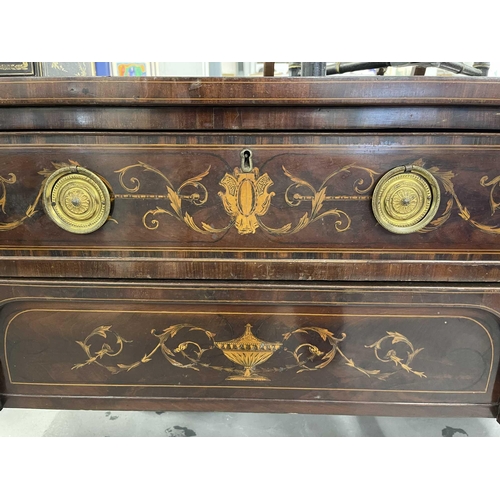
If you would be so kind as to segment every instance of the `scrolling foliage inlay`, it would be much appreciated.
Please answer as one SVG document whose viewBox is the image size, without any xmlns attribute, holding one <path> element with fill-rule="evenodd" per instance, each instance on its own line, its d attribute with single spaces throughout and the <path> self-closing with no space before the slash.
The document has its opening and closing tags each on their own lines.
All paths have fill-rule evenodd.
<svg viewBox="0 0 500 500">
<path fill-rule="evenodd" d="M 379 369 L 369 370 L 357 365 L 353 359 L 346 356 L 339 346 L 348 336 L 343 332 L 339 338 L 327 329 L 313 326 L 307 326 L 282 334 L 282 342 L 266 342 L 252 334 L 252 324 L 246 324 L 244 335 L 229 341 L 215 341 L 216 334 L 208 330 L 191 324 L 183 323 L 170 326 L 159 333 L 152 329 L 151 334 L 156 337 L 158 343 L 150 352 L 137 361 L 127 364 L 120 363 L 107 364 L 106 359 L 120 356 L 126 343 L 132 343 L 111 329 L 112 326 L 100 326 L 92 331 L 83 341 L 76 341 L 88 357 L 85 361 L 74 365 L 72 369 L 79 369 L 94 364 L 101 366 L 113 374 L 132 370 L 151 361 L 153 355 L 158 351 L 175 367 L 199 371 L 203 368 L 230 373 L 226 380 L 255 381 L 269 381 L 268 375 L 294 369 L 296 373 L 321 370 L 330 364 L 338 353 L 346 365 L 370 377 L 385 380 L 402 370 L 421 378 L 426 378 L 426 373 L 412 369 L 413 360 L 424 348 L 415 349 L 412 343 L 403 335 L 397 332 L 388 332 L 376 342 L 364 348 L 371 349 L 379 362 L 389 364 L 393 369 L 383 372 Z M 207 361 L 205 353 L 218 349 L 232 362 L 242 368 L 216 366 Z M 286 355 L 289 361 L 276 367 L 255 368 L 268 361 L 281 348 Z M 310 338 L 310 342 L 302 342 L 296 347 L 287 348 L 286 344 L 291 338 L 305 335 Z M 203 332 L 208 342 L 202 345 L 198 342 L 189 339 L 189 332 Z M 108 341 L 114 340 L 116 344 L 115 349 L 105 342 L 97 349 L 92 349 L 91 341 L 95 341 L 96 336 Z M 187 333 L 188 339 L 173 343 L 172 338 L 178 335 L 185 338 Z M 397 344 L 403 347 L 404 355 L 398 354 L 395 347 L 390 347 Z M 325 343 L 329 347 L 320 349 Z"/>
<path fill-rule="evenodd" d="M 273 235 L 289 235 L 299 232 L 310 224 L 326 217 L 335 217 L 334 229 L 340 233 L 351 228 L 351 219 L 346 211 L 335 208 L 327 209 L 324 204 L 348 201 L 370 201 L 372 189 L 379 174 L 373 170 L 353 164 L 339 168 L 328 176 L 318 188 L 291 172 L 284 165 L 281 169 L 290 182 L 284 193 L 284 201 L 288 207 L 293 208 L 308 204 L 308 208 L 296 223 L 289 223 L 277 228 L 271 227 L 262 220 L 268 213 L 276 193 L 270 190 L 274 183 L 267 173 L 261 174 L 258 168 L 246 173 L 236 167 L 231 174 L 226 173 L 218 183 L 224 189 L 218 192 L 225 214 L 230 218 L 224 227 L 215 227 L 205 222 L 196 222 L 191 213 L 186 210 L 186 203 L 196 208 L 205 207 L 209 198 L 209 193 L 203 181 L 211 172 L 210 166 L 198 175 L 189 178 L 176 187 L 161 170 L 143 162 L 139 162 L 117 170 L 120 184 L 127 193 L 115 193 L 115 199 L 138 199 L 167 200 L 170 206 L 158 206 L 145 212 L 142 218 L 143 226 L 150 230 L 157 230 L 160 226 L 159 215 L 167 215 L 181 221 L 194 231 L 203 234 L 225 233 L 234 226 L 239 234 L 253 234 L 259 229 Z M 427 169 L 440 183 L 449 197 L 443 212 L 418 232 L 427 233 L 436 230 L 449 220 L 456 205 L 460 217 L 477 229 L 488 234 L 500 234 L 500 225 L 489 225 L 474 220 L 457 195 L 453 181 L 455 174 L 451 171 L 443 171 L 433 165 Z M 51 167 L 37 172 L 43 179 L 33 201 L 19 217 L 8 217 L 7 222 L 0 222 L 0 231 L 7 231 L 15 229 L 39 212 L 39 205 L 46 180 L 57 169 L 71 165 L 81 167 L 78 162 L 69 159 L 69 163 L 52 162 Z M 332 179 L 345 172 L 357 172 L 361 175 L 353 184 L 353 194 L 336 195 L 332 193 Z M 133 174 L 138 171 L 153 174 L 164 182 L 166 193 L 140 193 L 141 181 Z M 8 187 L 17 183 L 18 179 L 14 173 L 0 174 L 0 212 L 7 215 Z M 500 175 L 490 180 L 487 175 L 480 178 L 479 185 L 490 189 L 489 202 L 492 217 L 500 207 L 500 202 L 495 197 L 495 190 L 500 184 Z M 424 161 L 420 159 L 410 164 L 424 168 Z"/>
<path fill-rule="evenodd" d="M 43 193 L 45 184 L 47 180 L 54 171 L 64 167 L 75 166 L 81 166 L 76 162 L 69 160 L 70 164 L 53 162 L 51 163 L 52 167 L 51 169 L 44 169 L 38 172 L 38 173 L 43 179 L 33 202 L 28 207 L 22 216 L 7 222 L 0 222 L 0 231 L 5 231 L 12 230 L 22 225 L 26 220 L 31 218 L 39 211 L 37 208 Z M 5 207 L 7 200 L 7 194 L 6 185 L 9 184 L 11 185 L 17 182 L 16 174 L 10 173 L 7 178 L 0 176 L 0 209 L 5 215 Z"/>
<path fill-rule="evenodd" d="M 350 228 L 351 220 L 347 212 L 334 208 L 326 211 L 323 205 L 327 202 L 370 200 L 370 196 L 366 195 L 374 185 L 376 172 L 368 168 L 351 165 L 340 168 L 328 176 L 318 189 L 304 180 L 292 174 L 283 166 L 284 175 L 291 181 L 285 192 L 285 202 L 290 207 L 297 207 L 304 203 L 310 203 L 310 209 L 306 211 L 295 225 L 288 223 L 279 228 L 269 227 L 261 218 L 267 214 L 276 192 L 268 191 L 274 183 L 267 173 L 261 175 L 257 167 L 250 172 L 244 172 L 239 168 L 235 168 L 232 174 L 226 173 L 219 183 L 225 190 L 218 193 L 226 213 L 230 218 L 227 226 L 216 228 L 204 222 L 197 224 L 190 213 L 183 209 L 183 204 L 188 203 L 199 207 L 205 205 L 209 197 L 208 191 L 202 181 L 210 172 L 210 167 L 202 173 L 185 181 L 176 189 L 172 183 L 161 171 L 145 163 L 140 162 L 118 170 L 120 184 L 130 194 L 116 194 L 116 198 L 128 199 L 137 198 L 143 199 L 148 198 L 160 199 L 165 198 L 171 203 L 169 208 L 160 207 L 147 211 L 143 217 L 143 224 L 147 229 L 156 230 L 160 226 L 156 215 L 165 214 L 175 218 L 199 233 L 222 233 L 234 226 L 239 234 L 254 234 L 258 228 L 270 234 L 281 235 L 297 233 L 312 223 L 328 216 L 336 216 L 335 229 L 340 232 Z M 328 184 L 336 175 L 354 170 L 368 176 L 369 182 L 362 178 L 357 179 L 354 184 L 355 195 L 327 195 Z M 141 185 L 139 178 L 131 176 L 127 181 L 126 176 L 136 169 L 156 174 L 165 182 L 167 195 L 137 194 Z M 188 187 L 194 188 L 190 194 L 185 193 Z"/>
<path fill-rule="evenodd" d="M 183 202 L 188 202 L 194 205 L 201 206 L 207 202 L 209 195 L 201 180 L 209 174 L 210 166 L 205 172 L 184 182 L 176 191 L 171 182 L 159 170 L 144 163 L 138 163 L 119 170 L 121 184 L 130 194 L 139 191 L 140 183 L 136 176 L 130 179 L 132 186 L 127 186 L 124 182 L 124 174 L 134 168 L 142 167 L 143 169 L 160 175 L 167 183 L 167 198 L 170 202 L 171 209 L 158 207 L 145 213 L 142 221 L 146 228 L 154 230 L 159 227 L 159 222 L 154 216 L 161 214 L 167 214 L 181 220 L 192 229 L 201 233 L 221 233 L 235 226 L 239 234 L 254 234 L 258 228 L 268 233 L 276 235 L 294 234 L 316 221 L 328 216 L 337 217 L 334 226 L 339 233 L 351 229 L 351 219 L 346 212 L 337 208 L 325 210 L 324 204 L 329 202 L 356 201 L 368 201 L 378 173 L 373 170 L 353 164 L 344 166 L 329 175 L 317 189 L 311 184 L 292 173 L 282 166 L 283 173 L 291 182 L 286 189 L 284 197 L 288 207 L 298 207 L 304 203 L 310 203 L 310 208 L 295 225 L 289 223 L 279 228 L 272 228 L 265 224 L 262 218 L 268 211 L 275 193 L 267 190 L 274 184 L 268 174 L 261 175 L 257 167 L 250 173 L 244 173 L 238 168 L 234 169 L 233 175 L 226 174 L 219 183 L 226 191 L 218 193 L 222 200 L 225 211 L 232 218 L 225 227 L 215 228 L 203 222 L 198 226 L 190 214 L 182 209 Z M 442 171 L 437 166 L 426 169 L 439 180 L 449 198 L 443 212 L 418 232 L 427 233 L 440 228 L 450 217 L 456 204 L 460 217 L 476 228 L 488 234 L 500 234 L 500 226 L 494 226 L 481 223 L 473 219 L 469 211 L 459 199 L 452 180 L 456 175 L 451 171 Z M 329 182 L 340 173 L 355 171 L 368 176 L 368 182 L 362 177 L 355 181 L 353 188 L 356 194 L 350 195 L 338 195 L 328 194 Z M 495 188 L 500 184 L 500 175 L 489 181 L 487 176 L 483 176 L 478 183 L 483 187 L 491 187 L 490 194 L 491 216 L 495 214 L 500 204 L 494 197 Z M 117 198 L 161 198 L 161 195 L 118 195 Z M 187 196 L 181 193 L 188 185 L 200 190 Z M 410 164 L 424 168 L 423 158 Z"/>
</svg>

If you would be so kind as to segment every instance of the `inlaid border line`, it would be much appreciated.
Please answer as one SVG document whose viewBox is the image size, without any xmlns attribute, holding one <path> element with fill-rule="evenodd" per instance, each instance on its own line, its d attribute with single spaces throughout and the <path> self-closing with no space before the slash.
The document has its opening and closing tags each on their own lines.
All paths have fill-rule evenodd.
<svg viewBox="0 0 500 500">
<path fill-rule="evenodd" d="M 475 319 L 465 316 L 427 315 L 367 314 L 343 314 L 322 313 L 270 312 L 252 312 L 251 315 L 266 316 L 303 316 L 312 317 L 316 316 L 327 317 L 358 317 L 368 318 L 372 317 L 379 318 L 395 317 L 410 318 L 434 318 L 465 319 L 476 323 L 485 331 L 490 341 L 491 349 L 491 358 L 489 371 L 485 389 L 481 391 L 441 391 L 387 390 L 380 389 L 376 392 L 417 392 L 433 394 L 445 393 L 456 394 L 468 394 L 472 393 L 483 394 L 487 393 L 489 385 L 494 362 L 494 345 L 490 332 L 480 323 Z M 10 325 L 18 316 L 30 312 L 86 312 L 91 313 L 114 312 L 120 312 L 128 314 L 165 314 L 224 315 L 236 315 L 243 316 L 251 313 L 245 312 L 219 311 L 215 312 L 199 311 L 132 311 L 99 309 L 95 310 L 89 309 L 26 309 L 15 314 L 9 321 L 5 329 L 4 338 L 4 356 L 10 383 L 15 385 L 75 386 L 75 384 L 61 384 L 16 382 L 12 380 L 7 353 L 7 337 Z M 354 389 L 338 388 L 311 388 L 250 386 L 200 386 L 198 387 L 222 389 L 230 388 L 263 389 L 306 390 L 331 391 L 350 391 Z M 145 385 L 113 384 L 98 384 L 103 387 L 150 387 Z M 191 388 L 196 386 L 184 385 L 151 385 L 151 387 L 178 388 Z M 76 384 L 81 387 L 92 387 L 96 384 Z M 355 389 L 363 392 L 370 391 L 373 389 Z M 353 304 L 343 302 L 344 306 Z"/>
</svg>

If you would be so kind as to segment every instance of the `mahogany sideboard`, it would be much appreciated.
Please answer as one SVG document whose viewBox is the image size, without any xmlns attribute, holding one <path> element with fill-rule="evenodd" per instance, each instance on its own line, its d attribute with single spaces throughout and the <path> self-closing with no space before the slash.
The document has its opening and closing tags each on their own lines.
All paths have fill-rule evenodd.
<svg viewBox="0 0 500 500">
<path fill-rule="evenodd" d="M 3 407 L 48 408 L 281 412 L 386 415 L 498 417 L 500 392 L 500 79 L 459 77 L 441 78 L 340 77 L 328 78 L 173 79 L 155 78 L 2 78 L 0 82 L 0 394 Z"/>
</svg>

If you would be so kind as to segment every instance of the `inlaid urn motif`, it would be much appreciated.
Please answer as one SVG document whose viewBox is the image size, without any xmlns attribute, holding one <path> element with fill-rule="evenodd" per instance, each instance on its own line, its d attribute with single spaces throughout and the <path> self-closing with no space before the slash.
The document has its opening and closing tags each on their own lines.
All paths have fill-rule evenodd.
<svg viewBox="0 0 500 500">
<path fill-rule="evenodd" d="M 368 369 L 358 365 L 352 358 L 346 356 L 339 345 L 348 336 L 343 332 L 339 337 L 325 327 L 305 326 L 282 334 L 283 342 L 265 342 L 252 334 L 252 324 L 246 324 L 244 334 L 236 339 L 225 341 L 215 341 L 216 334 L 202 327 L 188 323 L 178 323 L 167 327 L 158 333 L 154 328 L 151 333 L 158 341 L 157 345 L 147 354 L 133 362 L 126 364 L 118 362 L 107 364 L 106 358 L 115 358 L 121 354 L 127 344 L 132 344 L 133 340 L 125 339 L 109 325 L 102 325 L 96 328 L 82 341 L 76 341 L 86 354 L 87 359 L 74 365 L 72 369 L 79 369 L 95 364 L 107 370 L 114 375 L 133 370 L 152 361 L 153 355 L 159 350 L 175 368 L 199 371 L 207 368 L 232 374 L 225 380 L 250 381 L 271 381 L 261 373 L 281 373 L 288 370 L 296 370 L 296 373 L 313 372 L 326 368 L 339 355 L 347 366 L 369 377 L 385 380 L 401 371 L 412 374 L 421 378 L 427 378 L 424 372 L 415 370 L 412 366 L 413 360 L 424 348 L 415 348 L 408 338 L 398 332 L 388 332 L 370 345 L 364 345 L 368 349 L 372 349 L 376 359 L 381 363 L 395 365 L 391 371 L 382 371 L 378 369 Z M 243 369 L 212 364 L 206 354 L 213 349 L 221 350 L 229 360 L 243 367 Z M 255 373 L 255 367 L 267 361 L 281 346 L 288 362 L 281 358 L 274 367 L 264 368 Z M 207 338 L 209 343 L 198 343 L 188 334 L 195 331 L 202 332 Z M 293 349 L 283 346 L 298 333 L 302 342 Z M 117 347 L 111 347 L 110 339 L 115 341 Z M 316 344 L 322 340 L 322 348 Z M 396 343 L 402 350 L 396 351 Z M 171 341 L 175 336 L 176 342 Z M 309 337 L 304 341 L 304 336 Z"/>
<path fill-rule="evenodd" d="M 234 380 L 247 381 L 251 380 L 264 381 L 270 380 L 263 376 L 255 374 L 253 371 L 256 366 L 265 362 L 283 345 L 279 342 L 266 342 L 259 339 L 253 335 L 250 324 L 247 324 L 243 335 L 233 340 L 222 342 L 214 342 L 215 346 L 223 351 L 224 355 L 231 361 L 244 367 L 244 373 L 241 375 L 231 375 L 225 380 Z"/>
</svg>

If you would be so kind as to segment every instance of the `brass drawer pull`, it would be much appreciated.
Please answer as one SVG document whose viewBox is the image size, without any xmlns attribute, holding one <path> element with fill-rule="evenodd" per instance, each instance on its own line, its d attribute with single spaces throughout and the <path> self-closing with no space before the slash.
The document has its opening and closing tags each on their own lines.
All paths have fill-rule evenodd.
<svg viewBox="0 0 500 500">
<path fill-rule="evenodd" d="M 374 190 L 372 201 L 372 207 L 375 217 L 382 227 L 394 233 L 401 234 L 407 234 L 416 232 L 425 227 L 435 216 L 440 203 L 440 190 L 437 182 L 433 175 L 419 166 L 411 165 L 397 167 L 386 173 L 379 181 Z"/>
<path fill-rule="evenodd" d="M 53 222 L 66 231 L 79 234 L 85 234 L 93 232 L 100 228 L 108 219 L 111 207 L 110 192 L 101 178 L 86 168 L 79 166 L 67 166 L 59 169 L 48 178 L 45 184 L 43 195 L 43 204 L 46 213 Z"/>
</svg>

